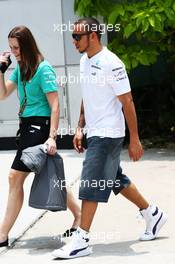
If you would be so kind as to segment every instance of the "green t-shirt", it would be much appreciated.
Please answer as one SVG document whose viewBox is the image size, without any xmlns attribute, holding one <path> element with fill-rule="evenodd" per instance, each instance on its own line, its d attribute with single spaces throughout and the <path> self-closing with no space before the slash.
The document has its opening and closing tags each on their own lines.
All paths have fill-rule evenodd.
<svg viewBox="0 0 175 264">
<path fill-rule="evenodd" d="M 25 86 L 26 93 L 27 99 L 27 104 L 21 117 L 42 116 L 50 116 L 51 112 L 51 110 L 45 93 L 54 92 L 58 90 L 56 79 L 56 75 L 51 65 L 45 60 L 39 64 L 39 65 L 36 72 L 32 78 L 32 79 L 27 82 Z M 21 80 L 21 76 L 20 72 L 19 63 L 12 73 L 9 79 L 16 84 L 17 84 L 18 88 L 18 92 L 20 101 L 20 106 L 21 106 L 24 100 L 25 93 L 24 92 L 23 84 Z"/>
</svg>

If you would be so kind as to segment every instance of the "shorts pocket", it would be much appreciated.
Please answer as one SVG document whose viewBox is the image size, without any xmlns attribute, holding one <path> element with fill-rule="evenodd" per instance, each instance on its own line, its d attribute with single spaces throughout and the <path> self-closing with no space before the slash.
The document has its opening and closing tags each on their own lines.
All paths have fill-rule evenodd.
<svg viewBox="0 0 175 264">
<path fill-rule="evenodd" d="M 41 130 L 41 126 L 37 125 L 32 125 L 30 126 L 31 130 L 33 129 L 36 130 Z"/>
<path fill-rule="evenodd" d="M 46 141 L 49 135 L 49 131 L 50 129 L 48 127 L 46 128 L 39 125 L 33 125 L 31 124 L 22 131 L 20 141 L 20 148 L 23 149 L 37 145 L 42 144 Z"/>
</svg>

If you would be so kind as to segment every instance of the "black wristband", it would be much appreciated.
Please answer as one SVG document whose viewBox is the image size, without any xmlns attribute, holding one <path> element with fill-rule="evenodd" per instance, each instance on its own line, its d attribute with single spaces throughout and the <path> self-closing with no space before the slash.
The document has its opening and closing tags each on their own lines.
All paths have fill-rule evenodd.
<svg viewBox="0 0 175 264">
<path fill-rule="evenodd" d="M 8 58 L 8 64 L 4 63 L 6 62 L 1 62 L 0 65 L 0 71 L 3 73 L 5 73 L 8 68 L 12 62 L 10 58 L 10 55 Z"/>
</svg>

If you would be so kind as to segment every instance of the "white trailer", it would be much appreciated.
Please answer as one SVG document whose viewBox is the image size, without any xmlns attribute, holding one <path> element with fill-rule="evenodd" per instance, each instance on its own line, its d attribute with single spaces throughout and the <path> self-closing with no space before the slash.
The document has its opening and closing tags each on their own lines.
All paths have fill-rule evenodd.
<svg viewBox="0 0 175 264">
<path fill-rule="evenodd" d="M 77 18 L 74 14 L 73 6 L 74 4 L 74 0 L 7 0 L 0 1 L 0 52 L 9 51 L 8 41 L 7 37 L 10 30 L 17 25 L 24 25 L 30 28 L 36 40 L 41 51 L 45 57 L 53 66 L 56 72 L 59 83 L 64 84 L 59 88 L 60 106 L 61 113 L 60 118 L 60 128 L 64 134 L 69 134 L 69 130 L 75 128 L 78 120 L 81 98 L 81 91 L 79 81 L 79 64 L 80 56 L 73 46 L 71 32 L 72 24 Z M 0 139 L 3 138 L 14 137 L 18 126 L 18 116 L 17 116 L 19 104 L 17 94 L 15 91 L 11 96 L 4 101 L 0 101 Z M 13 62 L 5 76 L 7 78 L 16 65 L 16 62 L 12 55 L 12 60 Z"/>
</svg>

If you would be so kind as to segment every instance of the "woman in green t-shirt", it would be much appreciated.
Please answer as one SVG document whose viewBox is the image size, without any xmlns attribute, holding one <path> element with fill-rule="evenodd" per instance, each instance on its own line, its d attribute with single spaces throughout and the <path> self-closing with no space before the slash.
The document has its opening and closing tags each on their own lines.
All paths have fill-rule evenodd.
<svg viewBox="0 0 175 264">
<path fill-rule="evenodd" d="M 14 223 L 21 209 L 23 201 L 23 184 L 30 171 L 20 159 L 22 154 L 23 149 L 40 144 L 47 143 L 48 148 L 47 149 L 48 154 L 53 155 L 56 153 L 56 139 L 59 120 L 59 101 L 57 89 L 56 75 L 52 67 L 44 58 L 38 48 L 35 40 L 30 30 L 24 26 L 20 26 L 12 29 L 8 36 L 9 45 L 12 53 L 15 57 L 17 61 L 17 66 L 12 73 L 8 81 L 4 82 L 4 73 L 10 64 L 9 53 L 5 52 L 0 58 L 0 99 L 3 99 L 7 97 L 15 90 L 17 89 L 20 103 L 19 116 L 20 121 L 18 133 L 18 147 L 16 155 L 12 164 L 9 176 L 9 197 L 5 216 L 0 228 L 0 247 L 8 245 L 8 234 Z M 78 215 L 80 210 L 72 198 L 68 205 L 75 216 Z"/>
</svg>

